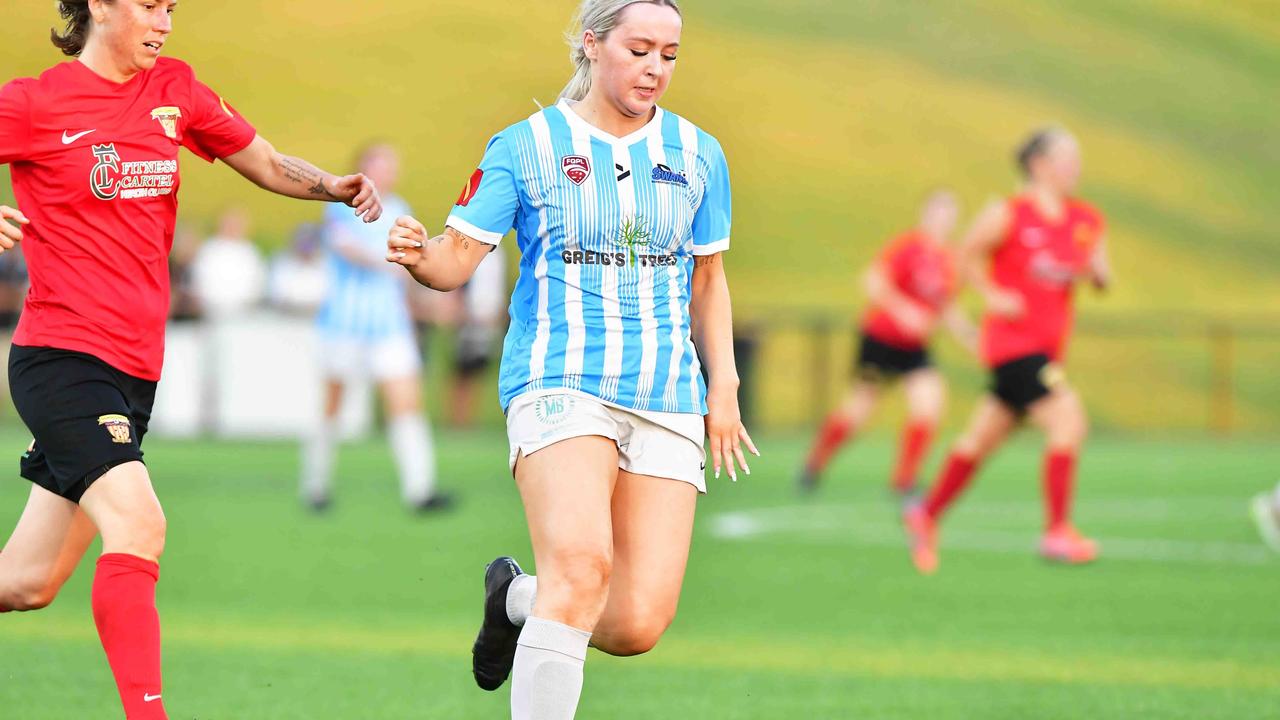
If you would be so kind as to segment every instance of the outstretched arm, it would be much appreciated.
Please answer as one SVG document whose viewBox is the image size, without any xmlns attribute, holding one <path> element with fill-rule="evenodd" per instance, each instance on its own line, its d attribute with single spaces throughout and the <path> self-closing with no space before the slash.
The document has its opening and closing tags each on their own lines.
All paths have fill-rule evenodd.
<svg viewBox="0 0 1280 720">
<path fill-rule="evenodd" d="M 753 454 L 760 455 L 742 422 L 737 394 L 739 381 L 733 349 L 732 310 L 728 284 L 720 253 L 696 257 L 692 282 L 690 312 L 693 338 L 701 361 L 706 368 L 708 378 L 706 427 L 714 471 L 717 478 L 723 466 L 736 482 L 735 459 L 745 472 L 750 473 L 742 449 L 743 443 Z"/>
<path fill-rule="evenodd" d="M 425 227 L 417 220 L 409 216 L 398 217 L 389 235 L 386 261 L 404 266 L 415 280 L 426 287 L 441 291 L 451 291 L 466 283 L 484 258 L 495 246 L 474 239 L 448 226 L 440 236 L 428 238 Z"/>
<path fill-rule="evenodd" d="M 321 170 L 305 160 L 281 154 L 263 137 L 257 135 L 247 148 L 225 158 L 225 162 L 243 176 L 263 189 L 292 198 L 343 203 L 355 209 L 356 215 L 362 217 L 365 222 L 374 222 L 380 217 L 382 209 L 378 193 L 373 183 L 361 173 L 339 177 Z"/>
</svg>

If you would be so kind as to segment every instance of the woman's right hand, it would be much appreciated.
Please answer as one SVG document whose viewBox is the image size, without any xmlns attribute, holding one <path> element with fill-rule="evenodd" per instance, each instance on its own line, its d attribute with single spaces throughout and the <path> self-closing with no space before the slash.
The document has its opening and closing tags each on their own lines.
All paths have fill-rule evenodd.
<svg viewBox="0 0 1280 720">
<path fill-rule="evenodd" d="M 15 244 L 23 239 L 23 233 L 20 226 L 29 224 L 29 219 L 18 209 L 0 205 L 0 253 L 13 248 Z M 13 225 L 10 221 L 16 222 L 18 225 Z"/>
<path fill-rule="evenodd" d="M 984 298 L 987 311 L 994 315 L 1008 319 L 1016 319 L 1022 317 L 1026 312 L 1025 300 L 1021 294 L 1015 291 L 999 288 L 991 288 L 986 293 Z"/>
<path fill-rule="evenodd" d="M 898 326 L 919 337 L 927 337 L 932 331 L 934 320 L 930 313 L 914 304 L 904 302 L 893 314 Z"/>
</svg>

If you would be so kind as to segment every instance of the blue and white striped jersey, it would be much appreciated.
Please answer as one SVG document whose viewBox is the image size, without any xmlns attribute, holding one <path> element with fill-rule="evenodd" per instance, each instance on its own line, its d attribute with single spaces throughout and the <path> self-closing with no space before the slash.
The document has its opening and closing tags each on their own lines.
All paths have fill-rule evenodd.
<svg viewBox="0 0 1280 720">
<path fill-rule="evenodd" d="M 387 238 L 396 218 L 411 213 L 408 205 L 399 197 L 390 195 L 383 198 L 383 213 L 377 222 L 367 223 L 355 216 L 352 208 L 336 203 L 327 205 L 324 216 L 323 241 L 328 261 L 328 290 L 317 317 L 318 329 L 323 337 L 368 341 L 372 342 L 412 331 L 406 288 L 407 275 L 401 267 L 386 262 Z"/>
<path fill-rule="evenodd" d="M 729 247 L 731 204 L 728 166 L 718 141 L 686 120 L 659 108 L 647 126 L 620 139 L 588 124 L 563 100 L 500 132 L 490 142 L 481 164 L 449 216 L 447 225 L 478 240 L 495 245 L 514 226 L 521 256 L 520 274 L 510 304 L 511 323 L 505 343 L 500 376 L 500 398 L 504 411 L 515 396 L 531 390 L 570 388 L 629 409 L 705 414 L 705 385 L 690 334 L 689 304 L 695 256 L 719 253 Z"/>
</svg>

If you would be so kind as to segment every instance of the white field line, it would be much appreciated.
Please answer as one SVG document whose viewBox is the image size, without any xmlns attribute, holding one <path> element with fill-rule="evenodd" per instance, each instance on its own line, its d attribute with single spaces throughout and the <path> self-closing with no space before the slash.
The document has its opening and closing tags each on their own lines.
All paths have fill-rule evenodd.
<svg viewBox="0 0 1280 720">
<path fill-rule="evenodd" d="M 710 517 L 709 531 L 714 537 L 734 541 L 746 541 L 769 536 L 777 536 L 813 544 L 848 544 L 879 547 L 906 547 L 900 526 L 885 521 L 882 514 L 873 522 L 859 517 L 860 513 L 851 506 L 815 505 L 783 506 L 722 513 Z M 1101 537 L 1102 559 L 1220 565 L 1258 566 L 1274 562 L 1277 557 L 1260 544 L 1151 538 Z M 941 537 L 941 550 L 967 550 L 1011 554 L 1027 554 L 1035 551 L 1037 538 L 1034 532 L 951 530 L 944 528 Z M 993 506 L 993 515 L 1002 514 L 1013 507 L 1014 503 L 1001 503 Z M 1148 501 L 1105 501 L 1139 508 Z M 1031 502 L 1020 505 L 1021 513 L 1037 513 Z M 980 516 L 987 514 L 982 507 L 974 507 Z M 1092 508 L 1090 516 L 1099 516 Z"/>
</svg>

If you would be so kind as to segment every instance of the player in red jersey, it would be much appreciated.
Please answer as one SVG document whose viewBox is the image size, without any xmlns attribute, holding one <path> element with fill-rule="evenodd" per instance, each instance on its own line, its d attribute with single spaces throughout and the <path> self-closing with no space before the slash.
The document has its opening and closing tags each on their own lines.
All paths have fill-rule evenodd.
<svg viewBox="0 0 1280 720">
<path fill-rule="evenodd" d="M 166 718 L 161 695 L 160 634 L 154 594 L 167 523 L 142 458 L 141 446 L 161 369 L 169 289 L 167 257 L 173 238 L 179 181 L 178 148 L 185 147 L 209 162 L 219 158 L 264 189 L 295 198 L 344 202 L 369 222 L 379 217 L 381 206 L 375 187 L 361 175 L 337 177 L 274 150 L 233 108 L 196 79 L 189 65 L 159 55 L 172 29 L 173 0 L 65 0 L 58 4 L 68 30 L 52 36 L 55 45 L 76 60 L 55 65 L 37 78 L 17 79 L 0 88 L 0 163 L 9 164 L 18 208 L 0 207 L 0 251 L 21 241 L 30 273 L 30 290 L 14 339 L 8 372 L 14 403 L 34 438 L 21 463 L 21 475 L 34 482 L 28 502 L 0 557 L 0 612 L 37 609 L 49 605 L 98 532 L 103 538 L 92 591 L 93 614 L 128 719 Z"/>
<path fill-rule="evenodd" d="M 954 303 L 957 281 L 951 250 L 947 244 L 958 218 L 959 206 L 953 192 L 938 189 L 926 198 L 918 226 L 895 239 L 866 273 L 865 284 L 871 305 L 863 320 L 859 353 L 855 366 L 855 383 L 842 403 L 823 423 L 801 474 L 799 484 L 802 492 L 815 490 L 824 469 L 838 448 L 866 425 L 887 383 L 902 379 L 908 407 L 908 419 L 901 438 L 899 456 L 892 476 L 892 487 L 899 495 L 909 498 L 915 489 L 917 474 L 944 409 L 946 388 L 944 379 L 933 366 L 926 344 L 941 319 L 965 346 L 976 352 L 976 329 Z"/>
<path fill-rule="evenodd" d="M 1060 366 L 1071 330 L 1073 289 L 1077 280 L 1088 280 L 1101 291 L 1110 280 L 1102 215 L 1073 196 L 1081 172 L 1080 148 L 1075 138 L 1063 128 L 1050 128 L 1036 132 L 1017 150 L 1017 162 L 1027 182 L 1023 193 L 989 206 L 980 214 L 962 246 L 962 266 L 986 302 L 980 353 L 995 378 L 990 393 L 981 400 L 966 430 L 956 442 L 925 502 L 911 506 L 903 516 L 911 541 L 912 558 L 920 571 L 931 574 L 938 567 L 936 525 L 942 514 L 971 480 L 977 468 L 1026 418 L 1045 434 L 1044 489 L 1047 518 L 1039 552 L 1047 559 L 1067 563 L 1087 563 L 1097 557 L 1097 544 L 1079 535 L 1070 522 L 1069 515 L 1077 457 L 1088 428 L 1084 407 Z"/>
</svg>

